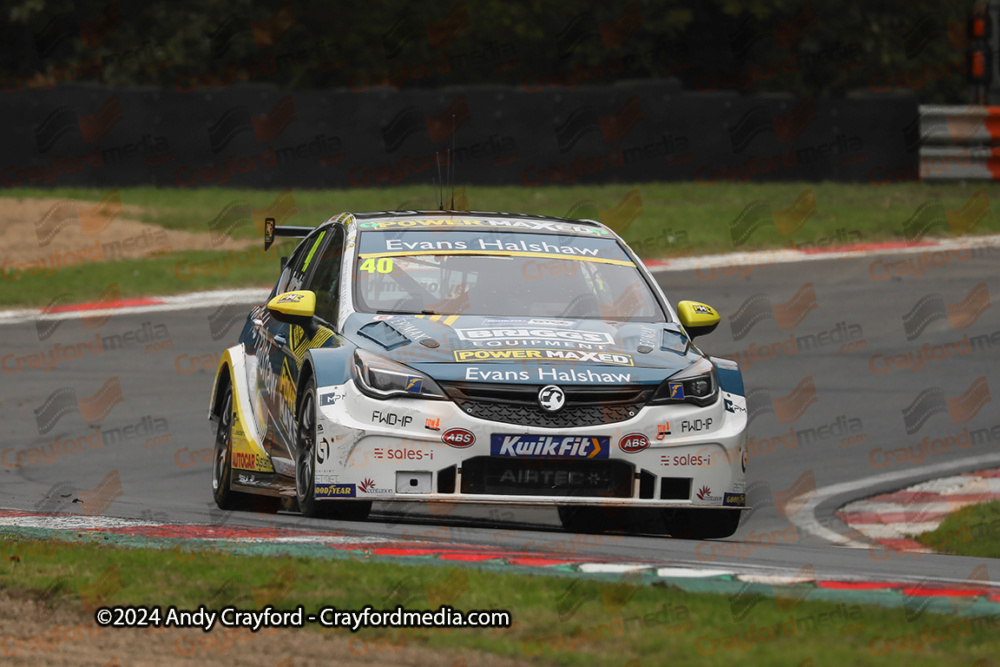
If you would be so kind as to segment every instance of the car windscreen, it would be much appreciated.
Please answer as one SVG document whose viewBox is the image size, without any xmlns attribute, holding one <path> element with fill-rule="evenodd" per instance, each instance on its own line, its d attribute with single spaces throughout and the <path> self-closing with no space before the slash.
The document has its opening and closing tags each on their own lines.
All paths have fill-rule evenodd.
<svg viewBox="0 0 1000 667">
<path fill-rule="evenodd" d="M 360 236 L 355 267 L 355 303 L 357 311 L 373 313 L 554 317 L 653 322 L 665 321 L 664 313 L 641 273 L 616 239 L 568 235 L 475 231 L 390 231 L 364 231 Z"/>
</svg>

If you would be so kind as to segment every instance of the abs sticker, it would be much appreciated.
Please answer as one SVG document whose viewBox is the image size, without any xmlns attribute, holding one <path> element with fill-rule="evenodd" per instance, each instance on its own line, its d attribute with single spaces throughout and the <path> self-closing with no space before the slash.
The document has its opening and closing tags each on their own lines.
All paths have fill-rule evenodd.
<svg viewBox="0 0 1000 667">
<path fill-rule="evenodd" d="M 441 437 L 442 441 L 452 447 L 462 449 L 470 447 L 474 444 L 476 439 L 474 434 L 469 430 L 462 428 L 453 428 L 444 432 Z"/>
<path fill-rule="evenodd" d="M 648 439 L 644 434 L 638 433 L 635 433 L 624 436 L 619 443 L 619 448 L 626 453 L 637 453 L 649 447 L 650 443 Z"/>
</svg>

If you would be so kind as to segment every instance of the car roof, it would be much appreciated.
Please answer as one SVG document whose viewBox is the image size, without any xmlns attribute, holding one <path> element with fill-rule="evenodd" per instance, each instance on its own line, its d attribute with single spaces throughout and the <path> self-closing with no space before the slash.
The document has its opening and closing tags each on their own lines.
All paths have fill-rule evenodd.
<svg viewBox="0 0 1000 667">
<path fill-rule="evenodd" d="M 438 210 L 400 210 L 395 211 L 349 213 L 359 222 L 369 222 L 392 221 L 410 219 L 459 219 L 464 220 L 473 219 L 512 220 L 554 222 L 604 230 L 614 235 L 614 231 L 601 223 L 590 219 L 581 219 L 529 214 L 519 214 L 503 212 Z M 343 219 L 343 214 L 331 218 L 328 222 L 333 222 Z"/>
</svg>

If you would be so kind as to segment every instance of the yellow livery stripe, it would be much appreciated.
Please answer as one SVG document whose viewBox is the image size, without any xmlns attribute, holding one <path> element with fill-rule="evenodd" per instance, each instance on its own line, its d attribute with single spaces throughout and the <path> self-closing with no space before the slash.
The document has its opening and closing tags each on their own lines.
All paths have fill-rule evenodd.
<svg viewBox="0 0 1000 667">
<path fill-rule="evenodd" d="M 468 255 L 533 257 L 553 259 L 582 261 L 615 265 L 634 267 L 634 263 L 630 261 L 608 259 L 595 257 L 588 257 L 549 253 L 536 253 L 520 251 L 493 251 L 487 252 L 475 250 L 468 251 L 456 250 L 443 251 L 439 250 L 426 251 L 393 252 L 379 253 L 363 253 L 358 256 L 363 259 L 387 257 L 397 257 L 431 255 Z"/>
</svg>

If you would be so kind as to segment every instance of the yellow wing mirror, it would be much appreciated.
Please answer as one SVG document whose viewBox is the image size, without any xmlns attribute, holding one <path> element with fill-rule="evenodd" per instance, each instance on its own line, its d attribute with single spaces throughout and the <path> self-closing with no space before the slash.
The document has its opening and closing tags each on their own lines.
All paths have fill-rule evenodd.
<svg viewBox="0 0 1000 667">
<path fill-rule="evenodd" d="M 307 330 L 311 330 L 316 304 L 316 294 L 312 291 L 304 290 L 283 293 L 276 296 L 268 302 L 267 308 L 271 315 L 279 321 L 300 326 Z"/>
<path fill-rule="evenodd" d="M 690 338 L 708 334 L 715 330 L 720 321 L 720 316 L 713 308 L 703 303 L 691 301 L 682 301 L 677 304 L 677 313 L 680 321 Z"/>
</svg>

